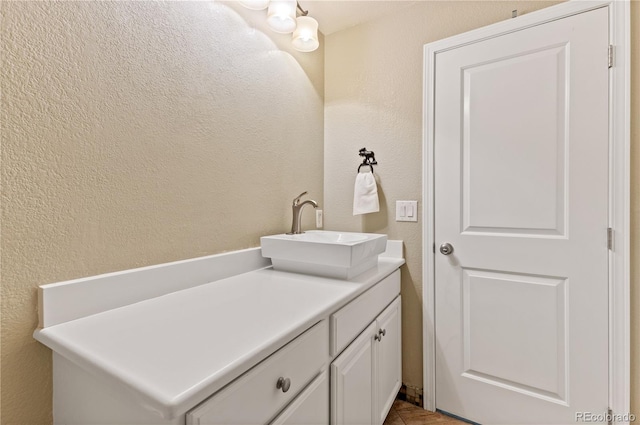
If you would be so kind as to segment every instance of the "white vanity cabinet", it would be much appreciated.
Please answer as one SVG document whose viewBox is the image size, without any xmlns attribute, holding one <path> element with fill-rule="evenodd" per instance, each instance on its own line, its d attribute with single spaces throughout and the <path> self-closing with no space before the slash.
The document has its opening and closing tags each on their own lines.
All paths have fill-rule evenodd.
<svg viewBox="0 0 640 425">
<path fill-rule="evenodd" d="M 259 250 L 241 251 L 43 286 L 39 294 L 42 314 L 34 338 L 53 349 L 53 413 L 55 425 L 373 425 L 381 425 L 399 389 L 401 377 L 400 349 L 400 267 L 403 263 L 401 241 L 388 241 L 388 250 L 371 269 L 351 279 L 345 280 L 275 271 L 261 263 Z M 162 295 L 157 293 L 156 284 L 163 275 L 167 284 L 181 276 L 191 286 Z M 125 291 L 134 281 L 148 298 L 132 302 Z M 230 276 L 210 281 L 200 274 L 213 270 Z M 105 306 L 104 299 L 118 301 Z M 253 270 L 238 268 L 245 264 Z"/>
<path fill-rule="evenodd" d="M 304 333 L 232 383 L 186 414 L 186 425 L 245 425 L 250 424 L 329 425 L 382 425 L 401 385 L 401 336 L 400 271 L 395 271 L 339 310 Z M 287 380 L 286 392 L 278 381 Z M 332 359 L 330 374 L 327 366 Z M 328 322 L 332 325 L 330 337 Z"/>
<path fill-rule="evenodd" d="M 331 364 L 331 425 L 361 424 L 374 424 L 374 405 L 373 390 L 375 381 L 374 372 L 376 360 L 373 336 L 377 335 L 376 322 L 370 324 L 360 336 Z"/>
<path fill-rule="evenodd" d="M 402 377 L 401 338 L 401 298 L 399 295 L 395 300 L 376 320 L 378 335 L 376 350 L 377 354 L 377 367 L 374 371 L 376 385 L 374 386 L 375 410 L 374 424 L 382 425 L 400 389 Z"/>
<path fill-rule="evenodd" d="M 186 425 L 229 425 L 266 424 L 289 403 L 317 376 L 325 372 L 329 356 L 328 349 L 329 335 L 327 321 L 323 320 L 207 400 L 186 414 Z M 289 415 L 294 415 L 294 409 L 306 407 L 305 403 L 318 404 L 313 392 L 301 395 L 304 398 L 289 410 Z M 325 415 L 321 408 L 315 416 L 308 407 L 305 411 L 310 424 L 321 424 Z M 328 405 L 323 409 L 328 412 Z"/>
<path fill-rule="evenodd" d="M 401 299 L 399 295 L 331 364 L 332 419 L 331 425 L 346 425 L 363 424 L 382 425 L 401 386 Z"/>
<path fill-rule="evenodd" d="M 382 424 L 401 386 L 401 325 L 400 270 L 396 271 L 335 313 L 330 318 L 332 334 L 331 346 L 332 356 L 339 355 L 331 364 L 332 425 L 368 424 L 377 425 Z"/>
</svg>

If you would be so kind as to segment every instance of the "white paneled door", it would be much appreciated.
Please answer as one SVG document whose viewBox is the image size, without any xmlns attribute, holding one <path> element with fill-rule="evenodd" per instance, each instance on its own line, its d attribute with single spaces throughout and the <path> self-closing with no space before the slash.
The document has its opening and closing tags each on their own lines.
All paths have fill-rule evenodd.
<svg viewBox="0 0 640 425">
<path fill-rule="evenodd" d="M 604 414 L 608 403 L 608 44 L 608 11 L 601 8 L 438 53 L 435 60 L 435 237 L 436 407 L 482 424 L 576 424 L 581 413 Z"/>
</svg>

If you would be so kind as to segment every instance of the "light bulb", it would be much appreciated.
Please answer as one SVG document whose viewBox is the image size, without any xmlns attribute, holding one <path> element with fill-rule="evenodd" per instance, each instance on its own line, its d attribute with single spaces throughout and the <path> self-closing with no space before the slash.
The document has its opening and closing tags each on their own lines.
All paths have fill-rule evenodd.
<svg viewBox="0 0 640 425">
<path fill-rule="evenodd" d="M 316 50 L 319 46 L 318 33 L 318 23 L 314 18 L 307 16 L 301 16 L 297 18 L 297 26 L 292 36 L 292 44 L 295 49 L 302 52 L 310 52 Z"/>
<path fill-rule="evenodd" d="M 239 3 L 243 6 L 249 9 L 256 10 L 262 10 L 266 8 L 269 4 L 269 0 L 240 0 Z"/>
<path fill-rule="evenodd" d="M 267 16 L 267 23 L 272 30 L 279 33 L 290 33 L 296 29 L 296 0 L 272 0 L 269 5 Z"/>
</svg>

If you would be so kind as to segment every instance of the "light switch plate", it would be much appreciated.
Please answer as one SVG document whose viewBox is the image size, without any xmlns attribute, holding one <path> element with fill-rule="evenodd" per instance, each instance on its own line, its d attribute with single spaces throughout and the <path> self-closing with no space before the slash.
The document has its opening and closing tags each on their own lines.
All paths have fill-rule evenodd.
<svg viewBox="0 0 640 425">
<path fill-rule="evenodd" d="M 317 209 L 315 210 L 316 214 L 316 228 L 320 229 L 323 228 L 323 210 Z"/>
<path fill-rule="evenodd" d="M 418 222 L 418 214 L 417 201 L 396 201 L 396 221 L 401 221 Z"/>
</svg>

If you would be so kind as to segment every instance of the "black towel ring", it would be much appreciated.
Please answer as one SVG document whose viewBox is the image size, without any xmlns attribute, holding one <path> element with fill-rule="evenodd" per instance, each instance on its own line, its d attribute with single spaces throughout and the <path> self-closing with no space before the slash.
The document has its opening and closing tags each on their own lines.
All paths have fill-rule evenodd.
<svg viewBox="0 0 640 425">
<path fill-rule="evenodd" d="M 359 173 L 362 166 L 369 166 L 372 174 L 373 173 L 374 173 L 373 165 L 377 165 L 377 162 L 375 158 L 375 154 L 373 151 L 369 151 L 365 148 L 363 148 L 359 150 L 359 156 L 360 156 L 364 158 L 362 162 L 358 167 L 357 173 L 358 172 Z"/>
<path fill-rule="evenodd" d="M 367 164 L 363 163 L 358 166 L 358 171 L 357 169 L 358 173 L 359 173 L 362 166 L 366 166 L 368 165 L 370 167 L 371 173 L 374 173 L 373 165 L 371 164 Z"/>
</svg>

